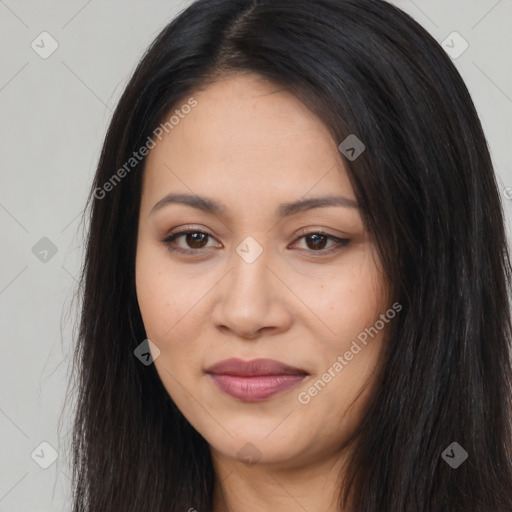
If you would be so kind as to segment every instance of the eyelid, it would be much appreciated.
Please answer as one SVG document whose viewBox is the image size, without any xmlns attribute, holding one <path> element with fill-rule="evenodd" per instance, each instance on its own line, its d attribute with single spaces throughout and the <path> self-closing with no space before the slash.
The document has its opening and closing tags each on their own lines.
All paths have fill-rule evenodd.
<svg viewBox="0 0 512 512">
<path fill-rule="evenodd" d="M 327 228 L 325 228 L 318 226 L 310 226 L 303 228 L 299 229 L 296 233 L 297 236 L 302 236 L 310 234 L 320 234 L 334 238 L 340 239 L 347 238 L 351 238 L 347 233 L 343 233 L 339 232 L 339 235 L 335 235 L 331 233 L 327 232 Z"/>
<path fill-rule="evenodd" d="M 202 233 L 212 238 L 215 238 L 215 236 L 209 232 L 206 228 L 195 225 L 184 225 L 173 229 L 167 232 L 165 236 L 164 240 L 170 238 L 174 236 L 182 235 L 190 233 Z"/>
</svg>

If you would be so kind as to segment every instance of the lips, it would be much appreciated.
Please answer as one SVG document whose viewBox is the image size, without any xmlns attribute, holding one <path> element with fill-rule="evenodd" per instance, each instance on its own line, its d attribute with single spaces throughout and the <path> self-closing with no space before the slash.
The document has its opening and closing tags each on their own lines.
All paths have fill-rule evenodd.
<svg viewBox="0 0 512 512">
<path fill-rule="evenodd" d="M 257 359 L 250 361 L 245 361 L 238 359 L 228 359 L 214 365 L 206 370 L 216 387 L 226 394 L 241 401 L 248 402 L 256 402 L 268 399 L 298 385 L 309 375 L 305 370 L 290 366 L 274 360 L 266 359 Z"/>
<path fill-rule="evenodd" d="M 307 371 L 290 366 L 275 360 L 267 359 L 256 359 L 249 361 L 244 361 L 240 359 L 232 358 L 217 363 L 206 370 L 206 373 L 228 375 L 246 377 L 276 375 L 307 375 Z"/>
</svg>

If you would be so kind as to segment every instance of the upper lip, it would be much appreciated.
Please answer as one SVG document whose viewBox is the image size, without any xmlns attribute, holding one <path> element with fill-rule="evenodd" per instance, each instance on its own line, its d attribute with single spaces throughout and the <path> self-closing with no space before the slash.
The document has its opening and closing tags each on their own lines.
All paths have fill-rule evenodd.
<svg viewBox="0 0 512 512">
<path fill-rule="evenodd" d="M 216 374 L 220 374 L 236 376 L 254 376 L 277 375 L 305 375 L 309 374 L 305 370 L 290 366 L 278 361 L 269 359 L 255 359 L 247 361 L 235 358 L 231 358 L 217 363 L 207 369 L 205 373 Z"/>
</svg>

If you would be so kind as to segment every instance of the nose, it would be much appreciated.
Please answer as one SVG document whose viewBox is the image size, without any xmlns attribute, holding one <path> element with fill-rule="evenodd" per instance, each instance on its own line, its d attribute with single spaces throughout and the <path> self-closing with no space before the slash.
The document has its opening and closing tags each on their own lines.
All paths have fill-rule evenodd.
<svg viewBox="0 0 512 512">
<path fill-rule="evenodd" d="M 229 262 L 230 271 L 215 288 L 215 294 L 212 318 L 215 327 L 226 334 L 230 333 L 244 339 L 253 340 L 264 335 L 271 335 L 283 332 L 290 328 L 293 321 L 291 293 L 283 283 L 284 277 L 278 278 L 279 271 L 276 261 L 272 262 L 269 251 L 265 249 L 253 262 L 246 261 L 234 250 Z"/>
</svg>

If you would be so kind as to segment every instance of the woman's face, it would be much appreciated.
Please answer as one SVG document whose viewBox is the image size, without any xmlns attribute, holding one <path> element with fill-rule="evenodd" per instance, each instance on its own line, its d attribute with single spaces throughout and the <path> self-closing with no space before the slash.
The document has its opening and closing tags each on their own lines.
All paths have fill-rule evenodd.
<svg viewBox="0 0 512 512">
<path fill-rule="evenodd" d="M 136 263 L 137 298 L 148 337 L 161 352 L 154 351 L 156 369 L 168 393 L 191 424 L 210 443 L 213 455 L 240 461 L 279 464 L 284 467 L 335 455 L 340 445 L 356 427 L 373 381 L 385 330 L 391 317 L 377 255 L 366 231 L 337 145 L 322 122 L 291 94 L 253 74 L 225 77 L 192 96 L 198 103 L 192 108 L 177 107 L 179 120 L 149 152 L 144 173 Z M 271 359 L 278 363 L 256 367 L 227 366 L 214 376 L 208 370 L 217 363 L 233 358 L 242 360 Z M 186 196 L 186 201 L 164 200 L 169 194 Z M 191 231 L 166 243 L 169 236 L 183 231 Z M 295 369 L 289 373 L 279 363 Z M 325 205 L 326 197 L 336 199 Z"/>
</svg>

